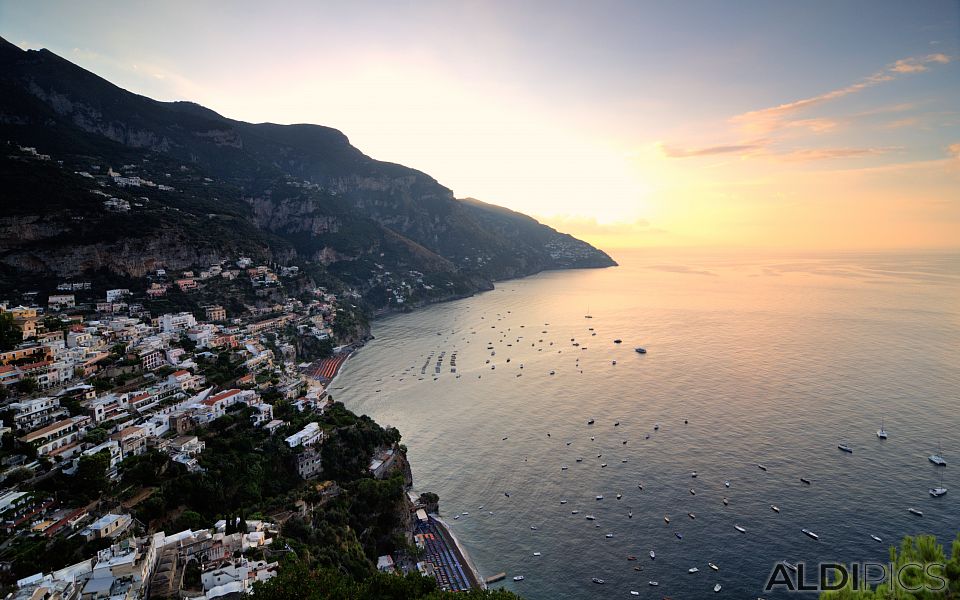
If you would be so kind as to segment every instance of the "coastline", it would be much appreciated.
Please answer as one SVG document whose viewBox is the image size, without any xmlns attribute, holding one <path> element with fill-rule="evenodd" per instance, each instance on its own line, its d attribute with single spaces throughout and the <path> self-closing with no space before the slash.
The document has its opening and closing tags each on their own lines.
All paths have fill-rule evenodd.
<svg viewBox="0 0 960 600">
<path fill-rule="evenodd" d="M 442 518 L 435 514 L 429 516 L 434 519 L 445 536 L 452 542 L 452 546 L 457 555 L 462 565 L 467 567 L 476 584 L 475 588 L 482 589 L 488 588 L 485 581 L 472 559 L 463 547 L 451 528 Z"/>
</svg>

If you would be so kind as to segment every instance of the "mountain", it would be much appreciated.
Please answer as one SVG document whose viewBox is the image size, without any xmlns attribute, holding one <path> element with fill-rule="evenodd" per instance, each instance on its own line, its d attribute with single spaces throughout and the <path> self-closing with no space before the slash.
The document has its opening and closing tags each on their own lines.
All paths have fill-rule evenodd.
<svg viewBox="0 0 960 600">
<path fill-rule="evenodd" d="M 243 255 L 279 264 L 298 264 L 362 291 L 375 307 L 388 301 L 383 292 L 396 288 L 395 272 L 420 273 L 438 297 L 462 295 L 489 288 L 494 280 L 531 274 L 542 270 L 616 265 L 604 252 L 521 214 L 472 199 L 460 200 L 428 174 L 404 166 L 372 159 L 353 146 L 341 131 L 317 125 L 254 124 L 230 119 L 192 102 L 160 102 L 122 89 L 47 50 L 26 51 L 0 38 L 0 143 L 6 142 L 0 167 L 4 189 L 0 219 L 0 283 L 45 281 L 98 274 L 103 277 L 139 278 L 157 268 L 181 270 Z"/>
</svg>

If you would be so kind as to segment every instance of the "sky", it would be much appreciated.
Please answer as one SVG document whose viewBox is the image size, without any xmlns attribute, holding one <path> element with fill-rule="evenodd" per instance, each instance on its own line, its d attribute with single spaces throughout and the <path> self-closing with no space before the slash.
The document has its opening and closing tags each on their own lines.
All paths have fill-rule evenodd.
<svg viewBox="0 0 960 600">
<path fill-rule="evenodd" d="M 192 100 L 233 118 L 254 122 L 317 123 L 341 129 L 366 155 L 426 171 L 460 197 L 472 197 L 530 214 L 553 226 L 604 247 L 709 247 L 831 250 L 940 249 L 960 247 L 960 1 L 803 1 L 502 1 L 200 2 L 0 1 L 0 36 L 25 48 L 47 48 L 128 90 L 162 100 Z"/>
</svg>

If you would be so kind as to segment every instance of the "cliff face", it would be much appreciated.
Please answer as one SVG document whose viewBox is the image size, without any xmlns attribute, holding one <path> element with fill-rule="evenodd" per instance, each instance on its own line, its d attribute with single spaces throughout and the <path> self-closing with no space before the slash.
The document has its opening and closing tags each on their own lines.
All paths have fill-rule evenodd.
<svg viewBox="0 0 960 600">
<path fill-rule="evenodd" d="M 451 191 L 423 172 L 364 156 L 340 131 L 316 125 L 253 124 L 229 119 L 190 102 L 162 103 L 121 89 L 46 50 L 26 52 L 0 39 L 0 142 L 6 140 L 9 151 L 24 145 L 49 155 L 62 172 L 54 178 L 72 200 L 68 204 L 58 199 L 63 190 L 48 182 L 37 186 L 24 181 L 2 200 L 16 209 L 17 220 L 0 222 L 0 261 L 10 267 L 67 276 L 98 269 L 134 277 L 160 265 L 175 270 L 214 261 L 236 252 L 284 262 L 317 263 L 348 284 L 361 290 L 394 289 L 405 282 L 382 273 L 429 274 L 432 293 L 409 299 L 414 303 L 467 294 L 489 286 L 491 280 L 530 274 L 543 269 L 609 266 L 616 264 L 601 251 L 517 213 L 473 200 L 456 200 Z M 129 215 L 146 218 L 121 219 L 104 213 L 104 196 L 130 201 Z M 8 172 L 29 171 L 37 166 L 20 161 L 5 166 Z M 151 183 L 118 188 L 117 181 L 136 176 Z M 65 220 L 51 211 L 57 205 L 71 213 Z M 90 222 L 100 225 L 99 236 L 88 232 Z"/>
</svg>

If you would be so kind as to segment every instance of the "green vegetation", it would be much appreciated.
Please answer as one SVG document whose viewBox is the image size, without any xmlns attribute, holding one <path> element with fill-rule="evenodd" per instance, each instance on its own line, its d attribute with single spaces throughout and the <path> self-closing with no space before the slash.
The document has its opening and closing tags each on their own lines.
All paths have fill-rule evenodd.
<svg viewBox="0 0 960 600">
<path fill-rule="evenodd" d="M 889 554 L 889 561 L 893 566 L 893 570 L 900 573 L 899 584 L 895 580 L 893 585 L 889 582 L 879 585 L 876 589 L 852 590 L 852 580 L 848 582 L 846 588 L 835 592 L 825 592 L 820 595 L 821 600 L 929 600 L 955 598 L 960 596 L 960 533 L 952 542 L 951 555 L 948 561 L 942 545 L 938 544 L 935 536 L 925 535 L 914 537 L 908 536 L 904 538 L 899 549 L 891 546 Z M 942 569 L 939 565 L 945 565 Z"/>
<path fill-rule="evenodd" d="M 8 351 L 22 341 L 22 331 L 13 321 L 13 316 L 8 312 L 2 312 L 0 315 L 0 351 Z"/>
</svg>

